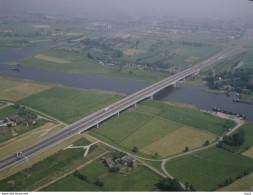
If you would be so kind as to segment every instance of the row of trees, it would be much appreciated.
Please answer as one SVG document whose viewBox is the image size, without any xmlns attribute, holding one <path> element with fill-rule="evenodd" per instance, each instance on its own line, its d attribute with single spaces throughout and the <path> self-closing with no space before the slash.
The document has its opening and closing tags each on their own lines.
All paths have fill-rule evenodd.
<svg viewBox="0 0 253 195">
<path fill-rule="evenodd" d="M 161 191 L 196 191 L 194 187 L 192 186 L 194 185 L 189 185 L 187 182 L 185 185 L 185 189 L 184 189 L 176 178 L 172 179 L 168 178 L 165 178 L 161 180 L 157 185 Z"/>
<path fill-rule="evenodd" d="M 240 146 L 244 143 L 245 139 L 245 132 L 244 130 L 240 130 L 239 132 L 234 134 L 231 136 L 224 136 L 223 139 L 223 143 L 224 143 L 231 146 Z"/>
</svg>

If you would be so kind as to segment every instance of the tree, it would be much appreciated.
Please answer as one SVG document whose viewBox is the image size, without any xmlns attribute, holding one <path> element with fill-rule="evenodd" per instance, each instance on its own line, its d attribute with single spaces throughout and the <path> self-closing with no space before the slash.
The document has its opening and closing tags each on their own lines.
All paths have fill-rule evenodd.
<svg viewBox="0 0 253 195">
<path fill-rule="evenodd" d="M 208 146 L 210 144 L 209 141 L 210 140 L 206 140 L 204 144 L 204 146 Z"/>
<path fill-rule="evenodd" d="M 98 180 L 95 182 L 95 185 L 102 187 L 104 186 L 104 183 Z"/>
<path fill-rule="evenodd" d="M 10 127 L 8 128 L 12 127 L 12 125 L 10 122 L 8 125 L 7 123 L 7 127 Z"/>
<path fill-rule="evenodd" d="M 132 150 L 134 152 L 138 152 L 138 149 L 135 145 Z"/>
<path fill-rule="evenodd" d="M 159 155 L 158 152 L 155 152 L 155 158 L 158 158 Z"/>
<path fill-rule="evenodd" d="M 189 147 L 187 146 L 186 145 L 184 152 L 188 152 L 189 151 Z"/>
<path fill-rule="evenodd" d="M 158 184 L 158 186 L 161 190 L 162 191 L 184 191 L 182 187 L 177 179 L 173 179 L 173 180 L 169 178 L 164 178 L 166 179 L 162 179 Z"/>
<path fill-rule="evenodd" d="M 89 59 L 93 59 L 92 55 L 91 55 L 88 51 L 87 56 Z"/>
</svg>

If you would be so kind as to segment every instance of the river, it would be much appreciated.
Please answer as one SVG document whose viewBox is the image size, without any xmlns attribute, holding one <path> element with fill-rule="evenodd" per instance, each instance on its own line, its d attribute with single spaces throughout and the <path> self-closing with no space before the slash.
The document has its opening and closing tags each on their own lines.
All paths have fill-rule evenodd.
<svg viewBox="0 0 253 195">
<path fill-rule="evenodd" d="M 95 89 L 125 93 L 127 96 L 142 89 L 150 85 L 144 82 L 135 80 L 118 78 L 103 76 L 84 74 L 55 71 L 38 69 L 33 67 L 23 66 L 20 67 L 20 71 L 14 71 L 10 69 L 14 66 L 4 64 L 0 64 L 0 76 L 12 77 L 31 80 L 39 81 L 58 84 L 66 86 L 87 89 Z"/>
<path fill-rule="evenodd" d="M 206 86 L 193 86 L 189 87 L 184 87 L 176 88 L 170 87 L 163 90 L 156 95 L 155 98 L 156 99 L 163 101 L 172 101 L 184 103 L 193 105 L 200 109 L 207 110 L 211 111 L 213 107 L 218 107 L 224 110 L 232 112 L 239 114 L 242 114 L 246 116 L 246 119 L 253 122 L 253 105 L 250 104 L 240 103 L 233 102 L 233 99 L 237 99 L 236 92 L 231 92 L 229 97 L 225 94 L 221 94 L 211 93 L 205 91 Z"/>
<path fill-rule="evenodd" d="M 20 67 L 20 72 L 11 70 L 13 66 L 2 63 L 0 66 L 0 76 L 12 77 L 31 80 L 53 83 L 66 86 L 88 89 L 95 89 L 119 92 L 129 95 L 142 89 L 150 85 L 141 81 L 109 77 L 85 74 L 62 72 L 57 71 L 43 70 L 31 67 L 25 66 Z M 167 88 L 156 95 L 155 98 L 162 101 L 166 101 L 167 100 L 185 103 L 195 105 L 198 109 L 210 110 L 214 107 L 218 107 L 224 110 L 245 115 L 248 120 L 253 121 L 253 105 L 232 102 L 232 100 L 237 98 L 234 92 L 229 97 L 224 94 L 215 94 L 206 92 L 204 86 L 176 88 L 171 87 Z M 0 62 L 9 61 L 15 61 L 24 59 L 36 53 L 60 46 L 67 43 L 60 43 L 54 45 L 28 49 L 9 51 L 0 52 Z"/>
</svg>

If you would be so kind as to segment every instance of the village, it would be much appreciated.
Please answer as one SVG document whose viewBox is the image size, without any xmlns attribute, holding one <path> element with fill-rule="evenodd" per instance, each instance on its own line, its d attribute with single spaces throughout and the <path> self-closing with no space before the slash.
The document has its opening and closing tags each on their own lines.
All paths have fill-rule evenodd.
<svg viewBox="0 0 253 195">
<path fill-rule="evenodd" d="M 16 114 L 3 118 L 5 119 L 0 119 L 0 129 L 8 127 L 9 128 L 14 126 L 21 125 L 28 126 L 37 124 L 36 123 L 37 115 L 33 114 L 35 113 L 30 112 L 23 108 L 22 110 L 19 106 L 16 105 L 12 107 L 17 108 L 15 109 L 19 110 L 18 114 Z"/>
</svg>

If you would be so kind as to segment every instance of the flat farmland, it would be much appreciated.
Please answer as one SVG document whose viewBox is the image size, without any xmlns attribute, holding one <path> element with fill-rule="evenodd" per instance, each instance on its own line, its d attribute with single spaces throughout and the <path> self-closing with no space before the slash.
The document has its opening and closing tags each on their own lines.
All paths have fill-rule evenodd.
<svg viewBox="0 0 253 195">
<path fill-rule="evenodd" d="M 58 58 L 57 58 L 50 56 L 42 54 L 38 54 L 34 56 L 36 57 L 34 58 L 47 61 L 48 61 L 57 63 L 62 64 L 72 63 L 69 61 L 65 60 Z"/>
<path fill-rule="evenodd" d="M 0 189 L 3 191 L 30 191 L 35 190 L 61 177 L 67 173 L 75 171 L 79 167 L 91 162 L 95 159 L 97 159 L 100 155 L 104 154 L 107 150 L 104 145 L 98 144 L 91 146 L 87 157 L 83 158 L 84 150 L 79 148 L 80 149 L 75 149 L 61 150 L 56 152 L 50 156 L 17 173 L 14 174 L 0 181 Z M 84 144 L 87 142 L 83 137 Z M 78 142 L 83 145 L 80 141 Z"/>
<path fill-rule="evenodd" d="M 187 127 L 183 127 L 179 129 L 175 131 L 174 131 L 153 143 L 141 149 L 140 148 L 140 152 L 150 155 L 152 155 L 156 153 L 154 152 L 158 152 L 160 158 L 161 158 L 179 153 L 182 153 L 186 146 L 191 150 L 202 146 L 205 142 L 207 139 L 210 143 L 216 140 L 216 137 L 210 134 L 193 129 Z"/>
<path fill-rule="evenodd" d="M 52 86 L 48 84 L 44 84 L 31 81 L 24 80 L 18 79 L 8 78 L 4 78 L 0 77 L 0 91 L 1 91 L 0 95 L 0 99 L 8 101 L 12 101 L 14 102 L 34 94 L 38 93 L 47 89 L 51 88 Z"/>
<path fill-rule="evenodd" d="M 156 114 L 161 117 L 193 128 L 204 130 L 217 135 L 223 135 L 230 128 L 234 126 L 234 122 L 230 120 L 227 120 L 216 117 L 208 113 L 200 111 L 199 110 L 190 108 L 171 105 L 157 101 L 145 101 L 140 104 L 146 106 L 144 111 L 146 110 L 148 113 L 153 114 L 154 112 L 154 107 L 155 109 L 156 107 L 155 112 L 159 114 Z M 135 110 L 139 111 L 143 111 L 141 106 L 140 106 Z M 148 107 L 152 107 L 149 110 Z M 158 110 L 159 108 L 160 112 Z"/>
<path fill-rule="evenodd" d="M 124 55 L 131 56 L 138 54 L 144 53 L 148 51 L 145 50 L 133 49 L 128 49 L 123 51 Z"/>
<path fill-rule="evenodd" d="M 119 117 L 114 117 L 102 123 L 99 128 L 93 128 L 90 133 L 91 135 L 103 140 L 111 144 L 130 152 L 134 148 L 132 147 L 137 147 L 140 155 L 142 154 L 146 156 L 153 157 L 157 151 L 160 157 L 166 157 L 175 154 L 182 153 L 187 145 L 191 150 L 202 146 L 207 140 L 211 143 L 216 140 L 216 136 L 207 132 L 196 129 L 191 128 L 155 115 L 146 114 L 145 111 L 149 111 L 153 113 L 157 113 L 157 109 L 151 109 L 151 107 L 140 105 L 136 108 L 132 108 L 128 111 L 124 111 Z M 140 110 L 143 112 L 136 112 L 136 110 Z"/>
<path fill-rule="evenodd" d="M 243 178 L 237 180 L 233 183 L 225 187 L 221 188 L 220 188 L 216 191 L 229 192 L 235 192 L 248 191 L 252 191 L 253 187 L 253 173 L 252 173 L 248 175 L 243 177 Z"/>
<path fill-rule="evenodd" d="M 182 157 L 177 158 L 167 162 L 166 166 L 166 170 L 173 176 L 177 178 L 182 182 L 191 181 L 191 184 L 199 191 L 211 191 L 216 190 L 219 186 L 219 184 L 223 184 L 227 179 L 232 178 L 234 179 L 247 169 L 252 168 L 253 163 L 253 159 L 248 158 L 241 155 L 240 154 L 236 155 L 232 153 L 216 147 L 211 148 L 206 150 Z"/>
<path fill-rule="evenodd" d="M 105 93 L 79 89 L 63 87 L 54 87 L 37 94 L 32 95 L 28 97 L 17 102 L 18 103 L 41 111 L 63 121 L 67 123 L 71 123 L 76 121 L 106 106 L 111 104 L 116 101 L 122 98 L 124 96 L 114 93 Z"/>
<path fill-rule="evenodd" d="M 72 174 L 45 188 L 41 191 L 157 191 L 158 189 L 156 185 L 159 181 L 162 178 L 149 169 L 143 166 L 140 166 L 125 174 L 121 174 L 109 172 L 108 168 L 104 164 L 101 160 L 97 159 L 97 160 L 93 162 L 87 166 L 79 170 L 80 173 L 85 174 L 87 178 L 86 182 L 79 179 Z M 105 176 L 99 180 L 104 183 L 104 187 L 100 187 L 94 184 L 102 174 Z"/>
<path fill-rule="evenodd" d="M 243 155 L 248 157 L 253 158 L 253 147 L 252 145 L 249 149 L 242 153 Z"/>
<path fill-rule="evenodd" d="M 139 148 L 142 148 L 160 139 L 174 131 L 182 127 L 183 126 L 173 123 L 169 122 L 165 120 L 158 118 L 155 117 L 150 120 L 144 125 L 141 127 L 135 132 L 128 137 L 120 143 L 123 146 L 127 148 L 131 149 L 135 146 Z"/>
<path fill-rule="evenodd" d="M 121 142 L 135 132 L 149 121 L 149 120 L 153 117 L 142 114 L 126 111 L 122 113 L 121 112 L 120 117 L 114 117 L 109 120 L 106 121 L 101 124 L 99 129 L 94 128 L 92 131 L 96 132 L 108 138 L 114 142 L 116 143 L 120 143 Z"/>
<path fill-rule="evenodd" d="M 14 137 L 10 136 L 13 139 L 9 139 L 9 140 L 2 143 L 0 143 L 0 159 L 13 154 L 17 152 L 17 151 L 21 151 L 26 148 L 34 144 L 43 139 L 47 136 L 55 132 L 64 127 L 64 126 L 61 125 L 59 126 L 55 123 L 50 122 L 37 128 L 19 136 Z"/>
</svg>

